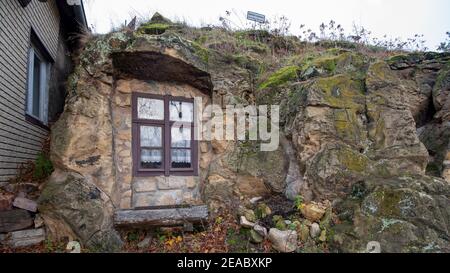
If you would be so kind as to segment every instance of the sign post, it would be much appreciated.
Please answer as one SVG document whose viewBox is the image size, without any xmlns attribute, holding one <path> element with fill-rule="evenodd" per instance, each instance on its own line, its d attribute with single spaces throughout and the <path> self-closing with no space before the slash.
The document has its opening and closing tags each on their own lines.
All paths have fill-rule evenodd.
<svg viewBox="0 0 450 273">
<path fill-rule="evenodd" d="M 265 23 L 265 15 L 250 11 L 248 11 L 247 14 L 247 18 L 248 20 L 256 22 L 261 24 L 264 23 Z"/>
</svg>

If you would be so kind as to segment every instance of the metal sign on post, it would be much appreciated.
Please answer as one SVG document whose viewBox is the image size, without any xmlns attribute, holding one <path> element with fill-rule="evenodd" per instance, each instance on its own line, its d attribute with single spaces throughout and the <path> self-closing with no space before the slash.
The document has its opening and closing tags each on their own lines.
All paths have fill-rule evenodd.
<svg viewBox="0 0 450 273">
<path fill-rule="evenodd" d="M 265 15 L 250 11 L 248 11 L 247 14 L 247 19 L 258 23 L 265 23 Z"/>
</svg>

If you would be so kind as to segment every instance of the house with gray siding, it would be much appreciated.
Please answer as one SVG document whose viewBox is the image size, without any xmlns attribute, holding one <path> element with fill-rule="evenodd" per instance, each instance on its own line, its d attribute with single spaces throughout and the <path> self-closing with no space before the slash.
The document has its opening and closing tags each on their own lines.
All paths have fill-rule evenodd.
<svg viewBox="0 0 450 273">
<path fill-rule="evenodd" d="M 0 5 L 0 185 L 15 177 L 21 165 L 34 160 L 42 150 L 42 146 L 49 134 L 49 128 L 63 110 L 66 92 L 66 80 L 72 69 L 72 53 L 76 48 L 79 35 L 88 29 L 82 1 L 70 0 L 1 0 Z"/>
</svg>

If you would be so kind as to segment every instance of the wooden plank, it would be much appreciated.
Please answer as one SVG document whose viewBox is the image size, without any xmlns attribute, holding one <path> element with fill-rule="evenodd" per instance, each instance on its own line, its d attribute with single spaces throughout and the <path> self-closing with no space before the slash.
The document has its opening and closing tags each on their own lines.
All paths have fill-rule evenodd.
<svg viewBox="0 0 450 273">
<path fill-rule="evenodd" d="M 200 223 L 204 221 L 208 218 L 208 211 L 207 206 L 203 205 L 204 206 L 196 206 L 177 208 L 169 208 L 165 209 L 157 208 L 153 209 L 131 210 L 119 210 L 115 212 L 114 219 L 114 225 L 121 227 L 134 227 L 157 226 L 175 226 L 182 225 L 186 223 Z"/>
<path fill-rule="evenodd" d="M 11 210 L 7 211 L 4 211 L 0 212 L 0 233 L 3 232 L 8 232 L 15 231 L 27 228 L 33 225 L 34 224 L 32 219 L 30 215 L 27 211 L 23 210 Z"/>
<path fill-rule="evenodd" d="M 11 151 L 15 152 L 28 154 L 33 155 L 37 154 L 35 153 L 39 153 L 43 150 L 36 147 L 32 148 L 24 148 L 20 146 L 16 146 L 15 143 L 7 143 L 7 144 L 0 142 L 0 150 L 7 151 Z"/>
<path fill-rule="evenodd" d="M 0 187 L 3 187 L 7 185 L 10 181 L 10 180 L 14 178 L 16 176 L 6 175 L 0 175 Z"/>
<path fill-rule="evenodd" d="M 16 168 L 12 169 L 8 169 L 2 168 L 0 170 L 0 175 L 11 175 L 13 176 L 17 174 L 17 170 Z"/>
<path fill-rule="evenodd" d="M 45 232 L 43 228 L 39 228 L 41 229 L 32 229 L 12 232 L 7 234 L 3 239 L 3 243 L 10 246 L 14 248 L 19 247 L 23 247 L 35 245 L 40 243 L 44 241 L 45 239 Z"/>
<path fill-rule="evenodd" d="M 12 132 L 9 132 L 3 129 L 7 129 L 9 128 L 4 128 L 2 124 L 0 124 L 0 136 L 4 137 L 5 138 L 16 140 L 16 141 L 21 142 L 37 147 L 41 148 L 44 141 L 47 136 L 46 136 L 42 138 L 33 139 L 29 137 L 27 137 L 21 134 L 16 134 Z"/>
<path fill-rule="evenodd" d="M 13 203 L 13 206 L 22 209 L 27 210 L 31 212 L 36 212 L 37 210 L 37 203 L 34 201 L 26 198 L 20 197 L 16 197 Z"/>
<path fill-rule="evenodd" d="M 25 116 L 23 116 L 23 119 L 18 118 L 4 113 L 0 109 L 0 124 L 2 124 L 5 128 L 9 128 L 11 130 L 9 131 L 14 131 L 25 135 L 30 136 L 37 138 L 44 137 L 48 134 L 45 130 L 37 126 L 35 126 L 25 121 Z"/>
<path fill-rule="evenodd" d="M 0 135 L 0 143 L 4 144 L 13 145 L 13 146 L 22 148 L 26 149 L 30 149 L 34 150 L 39 149 L 41 150 L 42 145 L 39 146 L 35 144 L 32 144 L 21 141 L 16 138 L 11 138 L 7 136 Z M 0 149 L 2 149 L 1 146 Z"/>
</svg>

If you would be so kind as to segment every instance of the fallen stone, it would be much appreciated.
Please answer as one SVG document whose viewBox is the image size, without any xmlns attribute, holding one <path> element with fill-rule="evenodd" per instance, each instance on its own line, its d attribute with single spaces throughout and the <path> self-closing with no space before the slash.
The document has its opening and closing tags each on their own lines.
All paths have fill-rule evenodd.
<svg viewBox="0 0 450 273">
<path fill-rule="evenodd" d="M 240 207 L 239 210 L 239 216 L 245 216 L 247 220 L 251 221 L 249 222 L 254 222 L 256 221 L 256 217 L 254 212 L 253 210 L 242 207 Z"/>
<path fill-rule="evenodd" d="M 371 241 L 367 244 L 365 253 L 381 253 L 381 246 L 379 242 L 375 241 Z"/>
<path fill-rule="evenodd" d="M 14 207 L 26 210 L 33 212 L 36 212 L 37 210 L 37 204 L 36 202 L 26 198 L 20 197 L 16 197 L 13 203 L 13 205 Z"/>
<path fill-rule="evenodd" d="M 255 204 L 259 201 L 262 200 L 262 197 L 255 197 L 250 199 L 250 203 Z"/>
<path fill-rule="evenodd" d="M 327 236 L 326 238 L 327 235 L 326 230 L 322 230 L 319 237 L 319 241 L 324 242 L 327 240 Z"/>
<path fill-rule="evenodd" d="M 310 228 L 310 235 L 313 239 L 319 236 L 321 232 L 321 230 L 319 224 L 315 223 L 313 223 Z"/>
<path fill-rule="evenodd" d="M 12 232 L 7 234 L 4 239 L 4 243 L 9 246 L 14 248 L 21 247 L 25 247 L 35 245 L 40 243 L 44 241 L 45 239 L 45 233 L 44 229 L 40 228 L 42 229 L 32 229 Z"/>
<path fill-rule="evenodd" d="M 150 245 L 152 238 L 152 236 L 151 235 L 147 235 L 142 241 L 137 244 L 137 247 L 143 249 L 141 248 L 146 248 Z"/>
<path fill-rule="evenodd" d="M 253 228 L 253 230 L 259 234 L 261 236 L 265 238 L 266 236 L 267 238 L 267 229 L 264 227 L 256 224 Z"/>
<path fill-rule="evenodd" d="M 34 223 L 34 227 L 36 228 L 40 228 L 44 225 L 44 221 L 42 217 L 38 214 L 35 216 Z"/>
<path fill-rule="evenodd" d="M 242 227 L 249 228 L 253 228 L 255 225 L 255 223 L 248 221 L 245 216 L 241 216 L 240 219 L 240 224 Z"/>
<path fill-rule="evenodd" d="M 41 194 L 38 200 L 39 206 L 39 213 L 44 220 L 46 229 L 53 240 L 63 240 L 66 238 L 79 241 L 85 247 L 97 252 L 116 252 L 122 249 L 123 243 L 118 233 L 113 228 L 113 221 L 112 217 L 114 210 L 110 202 L 105 201 L 107 197 L 92 183 L 89 183 L 84 177 L 79 174 L 75 173 L 66 174 L 56 169 L 45 184 L 46 185 Z"/>
<path fill-rule="evenodd" d="M 12 208 L 12 204 L 14 199 L 14 195 L 12 193 L 2 192 L 0 194 L 0 211 L 11 210 Z"/>
<path fill-rule="evenodd" d="M 71 241 L 67 244 L 66 249 L 66 251 L 69 253 L 81 253 L 81 247 L 79 242 L 75 241 Z"/>
<path fill-rule="evenodd" d="M 257 243 L 258 244 L 263 242 L 264 241 L 264 237 L 259 234 L 259 233 L 252 229 L 250 232 L 250 241 L 254 243 Z"/>
<path fill-rule="evenodd" d="M 276 250 L 280 252 L 286 253 L 295 251 L 297 248 L 297 232 L 291 230 L 283 231 L 273 228 L 269 231 L 268 239 L 272 242 L 272 247 Z"/>
<path fill-rule="evenodd" d="M 311 203 L 303 205 L 299 208 L 303 216 L 307 219 L 313 222 L 317 222 L 321 220 L 324 215 L 326 211 L 326 207 L 320 205 L 315 203 Z"/>
<path fill-rule="evenodd" d="M 249 221 L 254 222 L 257 220 L 257 219 L 253 210 L 247 210 L 244 215 Z"/>
<path fill-rule="evenodd" d="M 4 211 L 0 212 L 0 233 L 3 232 L 10 232 L 19 230 L 27 228 L 32 226 L 33 224 L 33 220 L 29 213 L 27 211 L 23 210 L 11 210 L 7 211 Z"/>
</svg>

